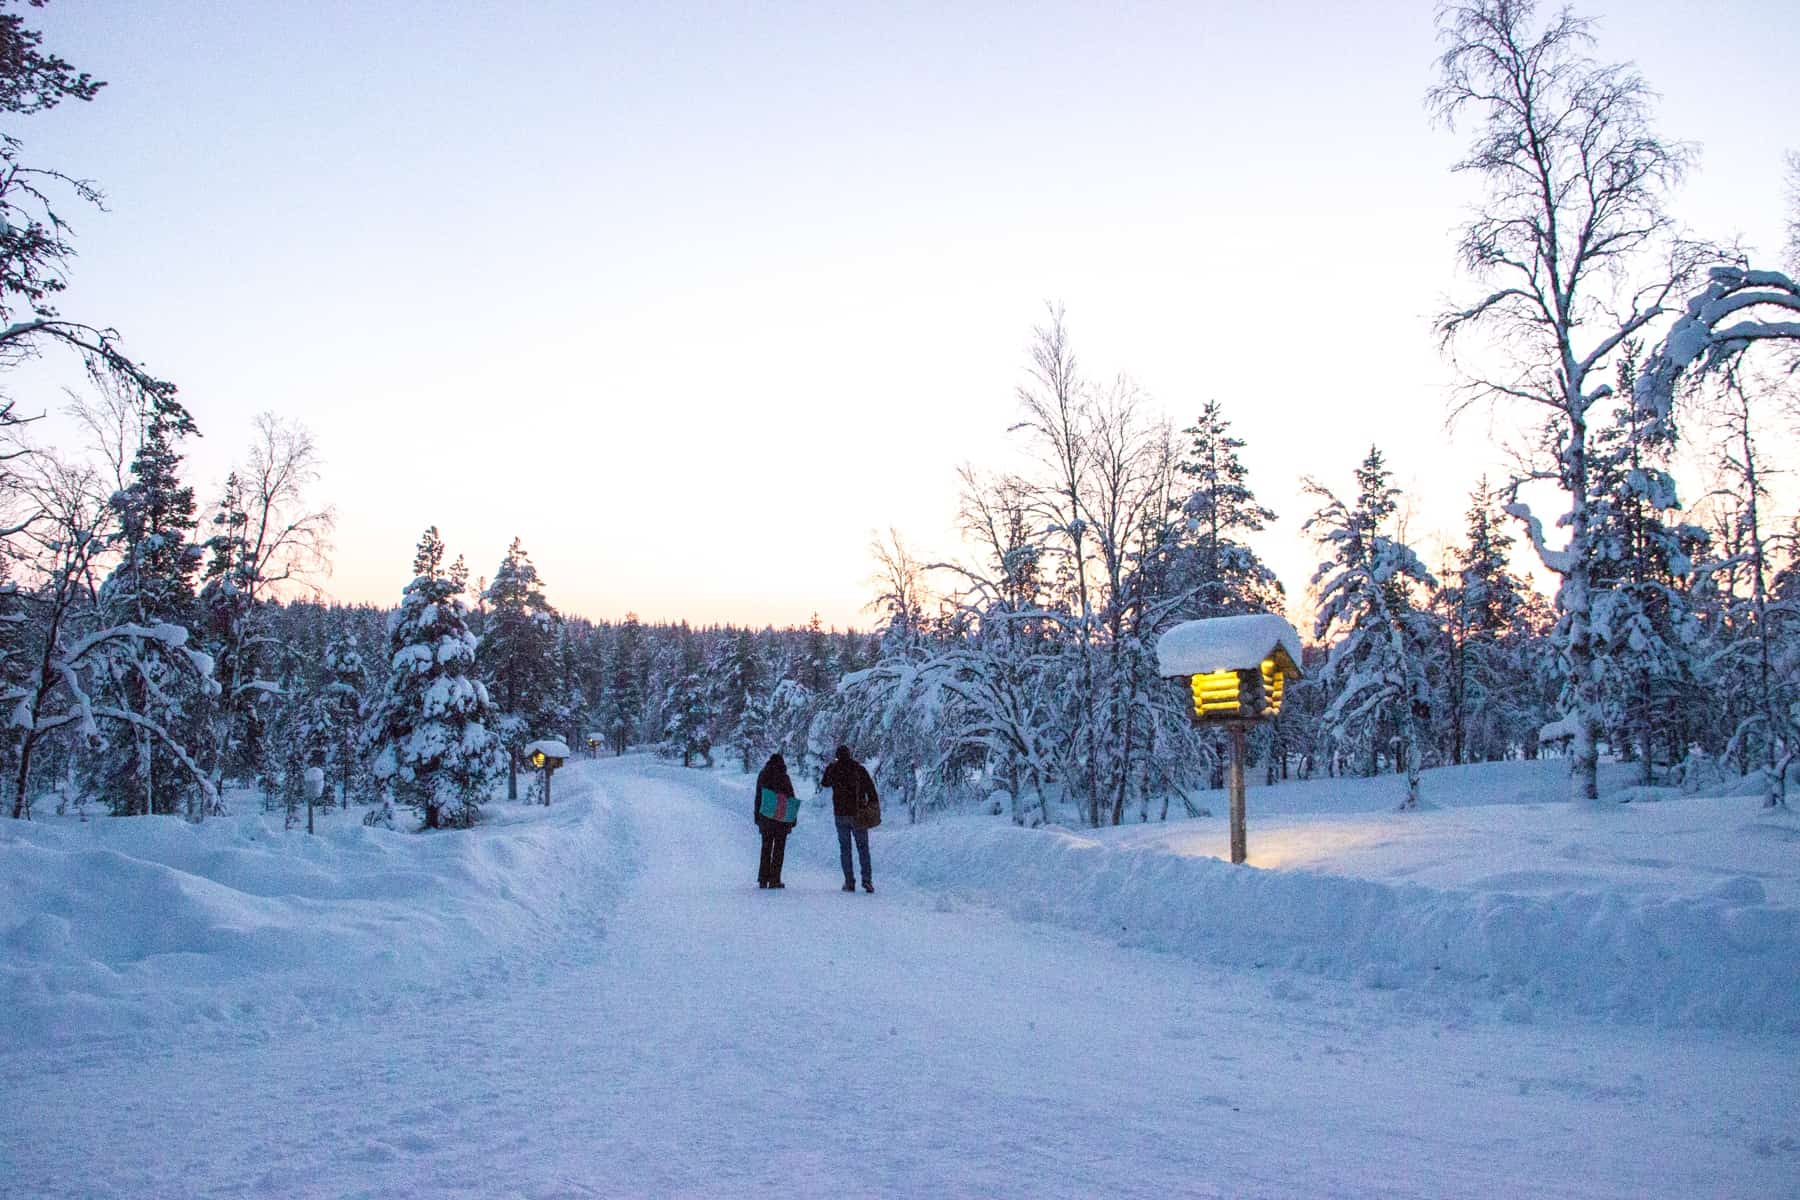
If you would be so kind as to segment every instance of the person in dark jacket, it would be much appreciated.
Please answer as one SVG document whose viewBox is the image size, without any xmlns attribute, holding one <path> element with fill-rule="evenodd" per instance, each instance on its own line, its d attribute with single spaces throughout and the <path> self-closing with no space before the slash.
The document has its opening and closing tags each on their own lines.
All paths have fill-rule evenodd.
<svg viewBox="0 0 1800 1200">
<path fill-rule="evenodd" d="M 773 790 L 777 796 L 793 801 L 795 791 L 782 756 L 777 752 L 769 757 L 758 775 L 753 796 L 753 817 L 762 837 L 758 876 L 758 888 L 785 888 L 781 875 L 787 838 L 793 827 L 793 822 L 784 822 L 763 815 L 761 811 L 761 796 L 764 789 Z"/>
<path fill-rule="evenodd" d="M 855 760 L 847 746 L 839 745 L 833 762 L 828 764 L 820 782 L 820 788 L 831 787 L 833 796 L 833 810 L 840 848 L 841 863 L 844 875 L 843 891 L 855 891 L 855 876 L 852 869 L 851 843 L 854 839 L 859 858 L 864 892 L 873 893 L 868 829 L 861 821 L 863 801 L 876 802 L 878 798 L 872 777 L 863 765 Z"/>
</svg>

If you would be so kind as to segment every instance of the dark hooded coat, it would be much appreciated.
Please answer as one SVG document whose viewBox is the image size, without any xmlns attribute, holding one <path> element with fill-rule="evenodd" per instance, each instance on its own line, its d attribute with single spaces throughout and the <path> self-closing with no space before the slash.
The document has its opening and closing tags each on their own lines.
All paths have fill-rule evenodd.
<svg viewBox="0 0 1800 1200">
<path fill-rule="evenodd" d="M 760 799 L 763 789 L 768 788 L 783 796 L 795 796 L 796 792 L 782 756 L 778 753 L 770 756 L 758 775 L 753 793 L 753 817 L 759 829 L 770 827 L 781 829 L 792 828 L 789 824 L 775 821 L 762 815 L 760 811 Z"/>
<path fill-rule="evenodd" d="M 832 788 L 834 817 L 852 820 L 860 819 L 861 804 L 864 799 L 877 800 L 878 796 L 872 777 L 863 765 L 855 760 L 846 746 L 838 746 L 835 759 L 827 766 L 819 785 Z"/>
</svg>

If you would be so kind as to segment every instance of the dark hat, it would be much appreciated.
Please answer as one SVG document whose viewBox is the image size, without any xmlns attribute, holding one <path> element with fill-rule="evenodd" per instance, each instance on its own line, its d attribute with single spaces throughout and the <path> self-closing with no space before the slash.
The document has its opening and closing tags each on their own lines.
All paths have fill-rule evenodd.
<svg viewBox="0 0 1800 1200">
<path fill-rule="evenodd" d="M 850 760 L 852 756 L 850 750 L 847 745 L 840 744 L 836 749 L 836 757 L 841 760 Z"/>
</svg>

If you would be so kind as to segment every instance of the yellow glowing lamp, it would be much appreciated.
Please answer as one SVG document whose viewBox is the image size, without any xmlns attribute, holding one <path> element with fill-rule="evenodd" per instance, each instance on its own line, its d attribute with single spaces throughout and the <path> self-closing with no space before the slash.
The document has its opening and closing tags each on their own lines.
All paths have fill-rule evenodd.
<svg viewBox="0 0 1800 1200">
<path fill-rule="evenodd" d="M 1195 723 L 1264 721 L 1279 716 L 1288 678 L 1299 676 L 1300 643 L 1291 625 L 1275 614 L 1252 614 L 1186 622 L 1166 632 L 1158 644 L 1159 665 L 1164 676 L 1187 677 L 1191 701 L 1191 716 Z"/>
<path fill-rule="evenodd" d="M 1283 667 L 1282 656 L 1266 658 L 1255 668 L 1221 670 L 1190 676 L 1193 715 L 1196 720 L 1258 720 L 1271 719 L 1279 714 L 1287 672 Z"/>
<path fill-rule="evenodd" d="M 564 743 L 554 740 L 544 740 L 531 742 L 524 749 L 525 756 L 532 768 L 539 770 L 554 770 L 563 766 L 565 760 L 569 755 L 569 750 Z"/>
<path fill-rule="evenodd" d="M 1271 717 L 1279 715 L 1283 698 L 1285 680 L 1287 673 L 1276 659 L 1270 658 L 1263 661 L 1260 668 L 1264 686 L 1266 712 Z"/>
</svg>

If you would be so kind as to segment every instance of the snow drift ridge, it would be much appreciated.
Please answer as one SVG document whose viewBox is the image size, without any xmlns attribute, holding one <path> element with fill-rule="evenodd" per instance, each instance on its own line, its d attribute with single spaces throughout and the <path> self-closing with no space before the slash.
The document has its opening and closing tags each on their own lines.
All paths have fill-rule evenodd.
<svg viewBox="0 0 1800 1200">
<path fill-rule="evenodd" d="M 1789 1033 L 1800 1032 L 1800 910 L 1766 903 L 1762 884 L 1747 876 L 1730 879 L 1702 897 L 1651 899 L 1609 891 L 1530 895 L 1465 892 L 1301 872 L 1263 870 L 1153 850 L 1110 847 L 1072 833 L 953 820 L 894 833 L 879 841 L 879 866 L 921 886 L 993 904 L 1011 913 L 1224 965 L 1284 967 L 1384 987 L 1468 988 L 1504 1004 L 1511 1019 L 1528 1019 L 1535 1006 L 1602 1019 Z"/>
</svg>

